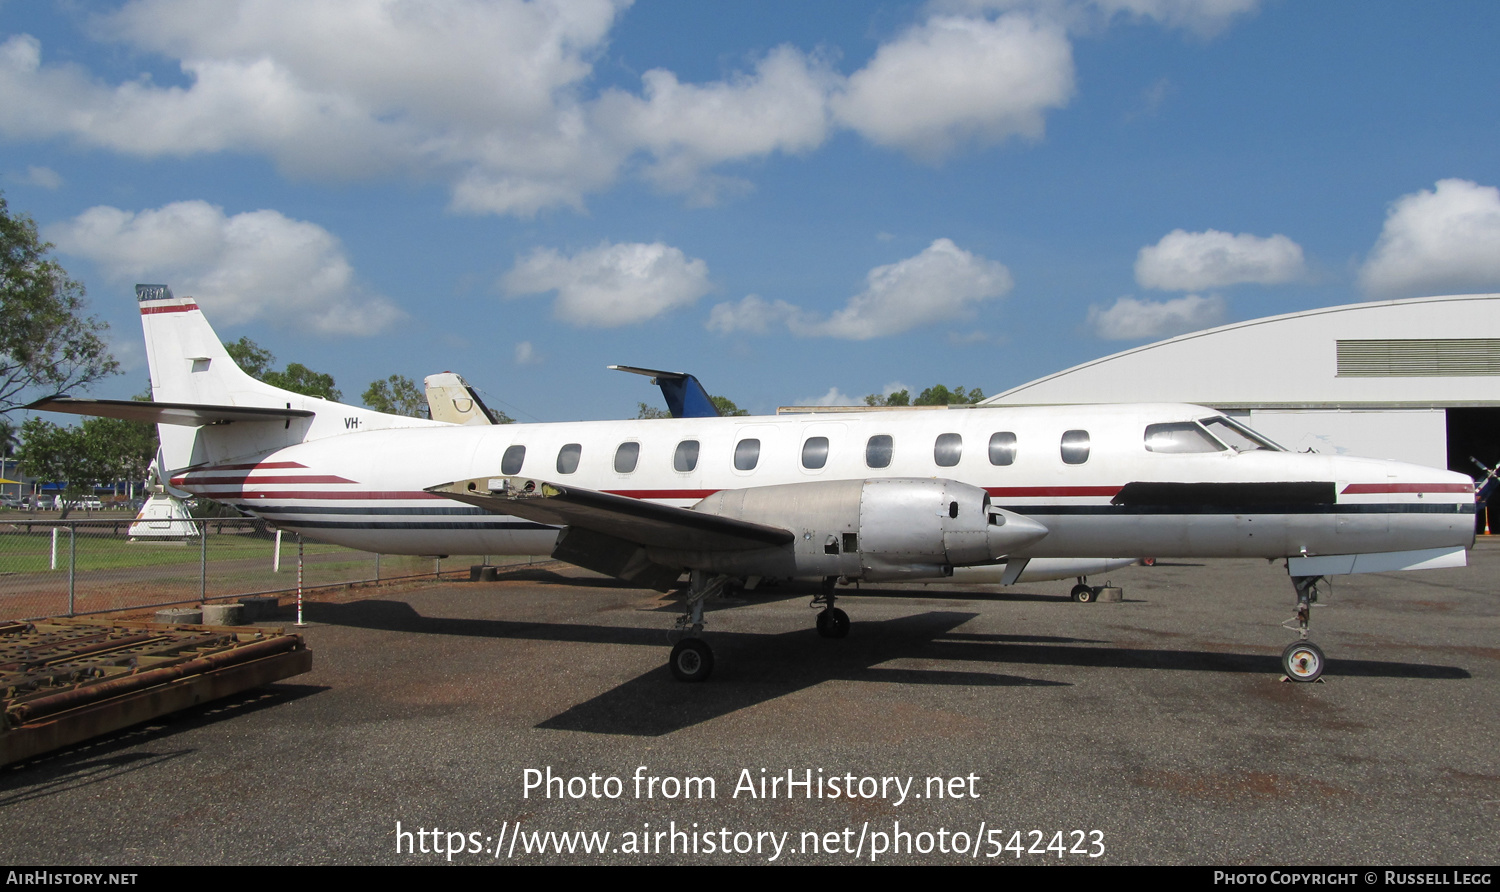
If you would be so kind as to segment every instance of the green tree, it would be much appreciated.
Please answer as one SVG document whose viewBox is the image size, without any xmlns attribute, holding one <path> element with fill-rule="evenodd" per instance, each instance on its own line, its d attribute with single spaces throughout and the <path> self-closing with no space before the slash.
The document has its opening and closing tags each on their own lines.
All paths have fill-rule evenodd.
<svg viewBox="0 0 1500 892">
<path fill-rule="evenodd" d="M 145 480 L 158 446 L 156 425 L 141 422 L 100 417 L 86 419 L 81 426 L 83 447 L 92 454 L 92 471 L 98 475 L 96 483 L 110 483 L 121 481 L 141 482 Z"/>
<path fill-rule="evenodd" d="M 966 392 L 964 388 L 960 386 L 951 391 L 946 387 L 940 384 L 925 389 L 916 399 L 913 404 L 921 406 L 939 406 L 968 404 L 976 402 L 984 398 L 981 390 L 977 388 L 970 392 Z"/>
<path fill-rule="evenodd" d="M 380 412 L 411 417 L 428 418 L 430 414 L 425 392 L 419 389 L 413 380 L 401 375 L 394 374 L 382 381 L 375 381 L 364 391 L 362 398 L 366 406 Z"/>
<path fill-rule="evenodd" d="M 96 318 L 85 315 L 84 286 L 68 277 L 63 267 L 46 256 L 52 245 L 41 241 L 34 222 L 25 214 L 10 214 L 4 196 L 0 194 L 0 412 L 9 411 L 38 393 L 47 396 L 85 387 L 117 372 L 119 366 L 109 353 L 102 334 L 108 327 Z"/>
<path fill-rule="evenodd" d="M 877 407 L 904 407 L 910 405 L 910 396 L 908 390 L 903 389 L 886 395 L 874 394 L 867 395 L 864 400 L 867 405 Z"/>
<path fill-rule="evenodd" d="M 662 419 L 671 417 L 670 412 L 668 410 L 652 406 L 644 402 L 638 402 L 638 410 L 637 419 Z"/>
<path fill-rule="evenodd" d="M 710 400 L 717 410 L 720 416 L 728 417 L 735 416 L 747 416 L 750 414 L 748 410 L 741 409 L 734 403 L 726 397 L 714 395 L 710 395 Z"/>
<path fill-rule="evenodd" d="M 87 419 L 75 427 L 63 427 L 38 418 L 27 419 L 21 430 L 21 445 L 17 456 L 20 466 L 25 473 L 45 483 L 63 483 L 64 518 L 70 509 L 66 506 L 82 496 L 91 495 L 99 485 L 111 485 L 119 481 L 144 481 L 157 447 L 155 425 L 117 419 L 97 417 Z"/>
<path fill-rule="evenodd" d="M 272 368 L 276 360 L 273 354 L 246 336 L 224 346 L 238 366 L 249 375 L 267 384 L 297 393 L 337 401 L 342 398 L 331 375 L 317 372 L 299 363 L 289 363 L 283 371 L 277 371 Z"/>
</svg>

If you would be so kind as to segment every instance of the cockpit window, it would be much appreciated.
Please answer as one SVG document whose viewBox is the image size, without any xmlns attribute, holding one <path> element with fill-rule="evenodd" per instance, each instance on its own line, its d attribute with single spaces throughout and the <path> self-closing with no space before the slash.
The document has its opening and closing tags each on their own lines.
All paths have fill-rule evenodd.
<svg viewBox="0 0 1500 892">
<path fill-rule="evenodd" d="M 1224 447 L 1197 424 L 1192 422 L 1178 422 L 1146 425 L 1144 436 L 1145 447 L 1147 451 L 1158 453 L 1207 453 L 1223 451 Z"/>
<path fill-rule="evenodd" d="M 1243 452 L 1255 450 L 1287 451 L 1272 441 L 1225 416 L 1215 416 L 1201 420 L 1202 424 L 1215 436 L 1237 452 Z"/>
</svg>

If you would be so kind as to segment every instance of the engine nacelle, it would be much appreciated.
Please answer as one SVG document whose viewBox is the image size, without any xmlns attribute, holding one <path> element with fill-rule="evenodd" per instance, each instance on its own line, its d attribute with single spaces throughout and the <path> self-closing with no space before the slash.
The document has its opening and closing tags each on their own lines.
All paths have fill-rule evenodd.
<svg viewBox="0 0 1500 892">
<path fill-rule="evenodd" d="M 878 478 L 862 480 L 824 481 L 719 491 L 694 505 L 696 511 L 781 527 L 797 535 L 792 545 L 738 552 L 692 552 L 650 548 L 652 560 L 736 575 L 807 577 L 830 576 L 872 580 L 947 576 L 955 566 L 986 565 L 1046 536 L 1047 527 L 1029 518 L 992 506 L 989 495 L 981 488 L 951 480 L 932 478 Z"/>
</svg>

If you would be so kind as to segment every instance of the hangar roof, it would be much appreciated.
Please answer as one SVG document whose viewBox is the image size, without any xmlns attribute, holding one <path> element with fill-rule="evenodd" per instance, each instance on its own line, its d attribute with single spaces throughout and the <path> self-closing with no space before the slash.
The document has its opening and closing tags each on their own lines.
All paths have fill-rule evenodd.
<svg viewBox="0 0 1500 892">
<path fill-rule="evenodd" d="M 1187 334 L 1101 358 L 1024 384 L 985 400 L 983 405 L 1066 404 L 1118 402 L 1191 402 L 1224 408 L 1500 406 L 1500 293 L 1428 297 L 1338 306 L 1257 319 Z"/>
</svg>

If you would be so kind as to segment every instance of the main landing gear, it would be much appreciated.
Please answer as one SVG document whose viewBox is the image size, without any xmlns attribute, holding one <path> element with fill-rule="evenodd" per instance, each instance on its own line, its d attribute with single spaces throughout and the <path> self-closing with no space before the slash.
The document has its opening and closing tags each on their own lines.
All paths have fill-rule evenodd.
<svg viewBox="0 0 1500 892">
<path fill-rule="evenodd" d="M 1078 583 L 1071 591 L 1071 596 L 1074 601 L 1081 603 L 1091 603 L 1098 597 L 1099 589 L 1088 585 L 1086 576 L 1077 576 Z"/>
<path fill-rule="evenodd" d="M 836 599 L 835 588 L 838 578 L 830 576 L 823 579 L 821 592 L 813 599 L 812 606 L 825 605 L 816 618 L 817 633 L 822 637 L 832 639 L 842 639 L 848 635 L 852 623 L 844 611 L 834 606 Z"/>
<path fill-rule="evenodd" d="M 1320 678 L 1326 666 L 1326 659 L 1320 648 L 1308 639 L 1311 605 L 1317 601 L 1317 585 L 1325 579 L 1321 576 L 1292 577 L 1297 596 L 1297 611 L 1295 619 L 1299 628 L 1300 639 L 1287 646 L 1282 653 L 1282 666 L 1286 678 L 1292 681 L 1311 684 Z"/>
<path fill-rule="evenodd" d="M 685 682 L 702 682 L 709 678 L 715 666 L 714 654 L 708 643 L 701 637 L 704 626 L 704 601 L 721 594 L 734 577 L 695 570 L 691 571 L 684 613 L 676 621 L 674 636 L 678 637 L 669 658 L 669 667 L 675 679 Z M 836 600 L 835 587 L 839 577 L 825 577 L 821 592 L 813 598 L 813 606 L 824 606 L 817 616 L 816 624 L 819 635 L 825 638 L 840 639 L 848 635 L 851 625 L 848 615 L 834 605 Z"/>
<path fill-rule="evenodd" d="M 720 594 L 731 578 L 727 576 L 695 570 L 691 572 L 685 613 L 677 619 L 675 633 L 684 636 L 674 644 L 668 665 L 676 679 L 685 682 L 702 682 L 710 676 L 714 667 L 714 657 L 711 647 L 700 637 L 704 626 L 704 601 L 709 597 Z"/>
</svg>

